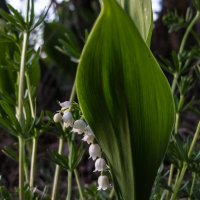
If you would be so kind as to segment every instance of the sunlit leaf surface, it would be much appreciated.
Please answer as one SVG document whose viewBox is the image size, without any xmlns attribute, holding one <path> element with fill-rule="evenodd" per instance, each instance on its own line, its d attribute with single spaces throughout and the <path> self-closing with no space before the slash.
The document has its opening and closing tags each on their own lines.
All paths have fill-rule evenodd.
<svg viewBox="0 0 200 200">
<path fill-rule="evenodd" d="M 143 39 L 150 45 L 151 36 L 152 32 L 153 22 L 152 5 L 151 0 L 117 0 L 122 7 L 125 11 L 131 18 L 135 24 L 139 31 Z"/>
</svg>

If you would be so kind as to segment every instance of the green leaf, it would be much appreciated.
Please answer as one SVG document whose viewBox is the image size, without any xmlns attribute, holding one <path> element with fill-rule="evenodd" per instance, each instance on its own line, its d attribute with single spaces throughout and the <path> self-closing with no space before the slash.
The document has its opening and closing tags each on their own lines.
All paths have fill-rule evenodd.
<svg viewBox="0 0 200 200">
<path fill-rule="evenodd" d="M 26 100 L 24 102 L 24 110 L 25 120 L 26 118 L 25 123 L 25 129 L 27 130 L 31 129 L 29 128 L 32 127 L 32 124 L 34 120 L 31 115 L 31 111 L 30 107 L 29 102 L 30 101 Z"/>
<path fill-rule="evenodd" d="M 11 200 L 14 198 L 11 196 L 10 191 L 9 192 L 5 186 L 0 186 L 0 199 Z"/>
<path fill-rule="evenodd" d="M 2 150 L 3 153 L 7 156 L 13 160 L 18 162 L 18 156 L 16 150 L 11 149 L 13 148 L 8 147 L 4 147 Z"/>
<path fill-rule="evenodd" d="M 122 196 L 124 200 L 147 200 L 150 196 L 151 190 L 159 167 L 163 159 L 169 140 L 174 120 L 174 104 L 170 88 L 168 82 L 152 54 L 149 48 L 144 41 L 133 22 L 114 0 L 104 0 L 101 13 L 88 39 L 83 51 L 77 73 L 77 93 L 81 108 L 86 119 L 93 130 L 106 156 L 112 171 L 116 185 L 120 188 Z"/>
<path fill-rule="evenodd" d="M 39 18 L 31 28 L 31 32 L 32 31 L 36 28 L 40 26 L 44 21 L 46 17 L 51 6 L 51 3 L 46 10 L 45 8 L 40 15 Z"/>
<path fill-rule="evenodd" d="M 16 117 L 14 108 L 11 107 L 6 101 L 2 100 L 0 100 L 0 105 L 7 115 L 9 120 L 10 120 L 10 123 L 14 123 L 13 124 L 19 132 L 21 129 L 18 119 Z"/>
<path fill-rule="evenodd" d="M 25 28 L 26 24 L 24 21 L 24 20 L 21 14 L 13 7 L 9 4 L 7 4 L 7 5 L 9 9 L 11 13 L 12 11 L 14 18 L 15 16 L 16 23 L 17 21 L 20 25 L 21 26 L 24 28 Z"/>
<path fill-rule="evenodd" d="M 16 137 L 18 136 L 18 134 L 15 129 L 14 129 L 10 123 L 10 121 L 7 121 L 9 120 L 2 118 L 0 115 L 0 127 L 1 127 L 8 131 L 9 133 L 10 134 Z"/>
<path fill-rule="evenodd" d="M 71 57 L 71 59 L 76 61 L 80 58 L 80 54 L 81 54 L 80 48 L 76 39 L 74 35 L 73 34 L 69 35 L 71 34 L 65 34 L 65 40 L 61 39 L 59 41 L 61 47 L 57 46 L 56 45 L 56 49 L 57 49 L 64 54 Z"/>
<path fill-rule="evenodd" d="M 76 169 L 79 164 L 81 161 L 85 152 L 85 149 L 82 144 L 78 149 L 73 143 L 72 159 L 72 165 L 71 163 L 70 169 L 72 170 Z"/>
<path fill-rule="evenodd" d="M 54 152 L 48 151 L 50 157 L 52 161 L 56 164 L 60 166 L 66 170 L 69 170 L 69 164 L 68 157 L 65 156 L 58 153 L 59 152 L 52 151 Z"/>
<path fill-rule="evenodd" d="M 27 64 L 29 65 L 29 69 L 28 70 L 31 86 L 34 86 L 36 89 L 39 85 L 39 84 L 41 77 L 41 71 L 39 62 L 40 54 L 40 50 L 39 48 L 36 52 L 32 53 L 32 55 Z"/>
<path fill-rule="evenodd" d="M 117 0 L 122 7 L 125 11 L 131 18 L 135 24 L 140 33 L 142 37 L 147 43 L 150 46 L 152 31 L 153 24 L 153 20 L 152 7 L 151 0 Z"/>
<path fill-rule="evenodd" d="M 0 7 L 0 16 L 1 16 L 6 20 L 14 25 L 15 23 L 16 25 L 16 22 L 13 16 L 12 16 L 6 12 L 2 9 Z"/>
<path fill-rule="evenodd" d="M 32 26 L 34 21 L 35 16 L 34 12 L 35 14 L 34 1 L 35 0 L 31 0 L 31 4 L 30 15 L 30 20 L 29 25 Z"/>
</svg>

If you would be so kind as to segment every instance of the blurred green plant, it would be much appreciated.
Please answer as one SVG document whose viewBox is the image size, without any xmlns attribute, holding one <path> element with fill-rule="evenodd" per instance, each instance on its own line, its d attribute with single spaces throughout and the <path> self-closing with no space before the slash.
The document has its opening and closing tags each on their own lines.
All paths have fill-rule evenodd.
<svg viewBox="0 0 200 200">
<path fill-rule="evenodd" d="M 173 133 L 167 153 L 166 161 L 171 164 L 168 174 L 164 168 L 158 179 L 165 182 L 161 187 L 155 186 L 160 191 L 158 196 L 155 191 L 152 195 L 152 199 L 167 199 L 173 200 L 185 197 L 189 199 L 198 199 L 198 195 L 199 193 L 195 186 L 199 184 L 199 174 L 192 166 L 198 165 L 198 161 L 193 158 L 198 157 L 199 151 L 199 146 L 197 142 L 200 133 L 199 110 L 200 104 L 199 98 L 195 91 L 199 89 L 199 74 L 198 70 L 199 66 L 199 38 L 193 28 L 200 18 L 200 14 L 196 4 L 195 3 L 193 8 L 188 8 L 185 18 L 178 16 L 176 12 L 174 13 L 171 12 L 163 17 L 164 22 L 168 27 L 170 32 L 186 29 L 181 42 L 179 52 L 172 52 L 171 57 L 171 61 L 165 58 L 161 57 L 160 62 L 162 67 L 165 71 L 173 76 L 172 90 L 174 97 L 176 108 L 176 119 Z M 193 134 L 187 127 L 183 133 L 181 130 L 182 126 L 181 121 L 189 113 L 197 117 L 197 124 L 196 131 L 192 128 Z M 188 41 L 189 37 L 195 41 L 193 46 Z M 169 179 L 166 185 L 165 179 Z M 194 7 L 195 9 L 196 14 L 194 14 Z M 187 178 L 185 178 L 185 174 L 187 174 Z"/>
</svg>

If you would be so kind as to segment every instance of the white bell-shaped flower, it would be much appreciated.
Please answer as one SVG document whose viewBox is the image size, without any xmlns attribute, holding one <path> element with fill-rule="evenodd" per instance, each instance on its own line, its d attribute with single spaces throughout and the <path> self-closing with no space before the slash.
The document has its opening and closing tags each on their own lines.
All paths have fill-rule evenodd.
<svg viewBox="0 0 200 200">
<path fill-rule="evenodd" d="M 84 141 L 88 143 L 89 144 L 93 143 L 95 137 L 96 136 L 92 134 L 90 135 L 86 135 L 86 133 L 82 139 Z"/>
<path fill-rule="evenodd" d="M 74 120 L 71 112 L 65 111 L 67 112 L 64 112 L 63 118 L 62 118 L 64 122 L 64 125 L 67 129 L 69 127 L 73 127 Z"/>
<path fill-rule="evenodd" d="M 89 125 L 85 128 L 84 132 L 85 134 L 82 140 L 88 143 L 89 144 L 93 143 L 95 136 Z"/>
<path fill-rule="evenodd" d="M 89 153 L 90 157 L 88 158 L 92 158 L 94 161 L 97 157 L 101 157 L 101 150 L 99 145 L 97 144 L 91 144 L 89 148 Z"/>
<path fill-rule="evenodd" d="M 54 122 L 57 123 L 58 123 L 62 121 L 62 115 L 60 113 L 56 113 L 53 118 Z"/>
<path fill-rule="evenodd" d="M 59 106 L 60 105 L 62 109 L 67 109 L 71 106 L 71 102 L 69 101 L 64 101 L 66 102 L 61 102 L 63 103 L 59 102 Z"/>
<path fill-rule="evenodd" d="M 102 158 L 98 158 L 95 163 L 95 168 L 94 172 L 100 171 L 98 172 L 100 172 L 105 170 L 106 168 L 106 163 L 104 159 Z"/>
<path fill-rule="evenodd" d="M 110 186 L 109 181 L 107 176 L 103 175 L 101 175 L 100 177 L 99 175 L 98 182 L 98 190 L 105 190 L 109 188 Z"/>
<path fill-rule="evenodd" d="M 75 133 L 82 134 L 83 133 L 87 125 L 86 124 L 83 120 L 79 119 L 80 120 L 76 120 L 74 123 L 73 127 L 72 132 L 77 132 Z"/>
</svg>

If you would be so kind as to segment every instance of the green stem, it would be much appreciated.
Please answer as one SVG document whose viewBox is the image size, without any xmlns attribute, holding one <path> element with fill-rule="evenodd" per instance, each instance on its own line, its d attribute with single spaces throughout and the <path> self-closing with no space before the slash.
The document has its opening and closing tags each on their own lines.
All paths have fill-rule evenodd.
<svg viewBox="0 0 200 200">
<path fill-rule="evenodd" d="M 178 75 L 176 72 L 173 77 L 173 80 L 171 88 L 172 94 L 174 94 L 176 87 L 178 79 Z"/>
<path fill-rule="evenodd" d="M 179 53 L 182 53 L 184 49 L 187 39 L 192 29 L 192 28 L 198 20 L 200 16 L 200 12 L 198 10 L 195 16 L 191 22 L 186 30 L 185 34 L 184 35 L 180 46 Z"/>
<path fill-rule="evenodd" d="M 58 183 L 59 178 L 60 174 L 60 166 L 58 165 L 56 165 L 55 173 L 54 175 L 54 179 L 52 193 L 51 200 L 56 200 L 57 193 Z M 58 152 L 61 156 L 63 152 L 64 142 L 64 138 L 62 137 L 60 137 L 59 142 L 59 147 Z"/>
<path fill-rule="evenodd" d="M 196 173 L 192 173 L 194 174 L 191 176 L 193 176 L 192 181 L 192 183 L 189 196 L 188 200 L 192 200 L 192 197 L 191 199 L 193 192 L 193 190 L 195 185 L 196 179 Z"/>
<path fill-rule="evenodd" d="M 76 84 L 74 82 L 72 89 L 70 97 L 70 102 L 72 103 L 74 100 L 76 96 Z"/>
<path fill-rule="evenodd" d="M 75 168 L 74 172 L 77 184 L 79 192 L 80 198 L 82 200 L 84 200 L 83 192 L 81 186 L 78 174 L 77 170 Z"/>
<path fill-rule="evenodd" d="M 196 132 L 195 133 L 191 144 L 190 147 L 188 154 L 188 158 L 190 158 L 192 154 L 192 152 L 193 150 L 199 135 L 200 129 L 200 120 L 197 126 Z"/>
<path fill-rule="evenodd" d="M 70 170 L 68 170 L 68 189 L 67 196 L 66 200 L 71 200 L 72 186 L 72 171 Z"/>
<path fill-rule="evenodd" d="M 31 188 L 35 187 L 34 186 L 34 184 L 35 170 L 36 166 L 35 162 L 36 164 L 36 160 L 37 148 L 38 140 L 37 136 L 35 137 L 33 137 L 32 142 L 32 148 L 31 163 L 30 178 L 30 183 L 29 181 L 30 187 Z"/>
<path fill-rule="evenodd" d="M 25 151 L 24 153 L 25 147 L 25 143 L 23 138 L 19 136 L 18 138 L 19 144 L 19 200 L 24 200 L 24 171 L 25 155 Z"/>
<path fill-rule="evenodd" d="M 68 190 L 66 200 L 71 200 L 71 196 L 72 184 L 72 173 L 71 169 L 69 170 L 68 171 Z M 75 136 L 74 132 L 72 135 L 71 141 L 69 138 L 68 141 L 68 147 L 70 147 L 69 156 L 69 165 L 71 168 L 72 160 L 72 155 L 73 147 L 73 143 Z M 76 95 L 76 85 L 74 82 L 72 89 L 70 99 L 71 104 L 74 100 Z M 81 187 L 79 184 L 80 188 L 81 190 Z M 79 183 L 79 180 L 78 181 Z"/>
<path fill-rule="evenodd" d="M 31 111 L 31 115 L 34 120 L 36 118 L 36 114 L 35 110 L 34 105 L 31 94 L 31 87 L 29 75 L 26 73 L 25 74 L 26 79 L 28 94 L 29 102 Z"/>
<path fill-rule="evenodd" d="M 181 172 L 179 168 L 177 171 L 176 178 L 174 184 L 175 185 L 176 185 L 180 175 L 180 171 Z"/>
<path fill-rule="evenodd" d="M 174 191 L 170 199 L 170 200 L 174 200 L 178 199 L 176 198 L 180 187 L 186 171 L 187 169 L 187 164 L 185 161 L 181 170 L 180 175 L 178 179 L 176 185 L 175 183 Z"/>
<path fill-rule="evenodd" d="M 71 171 L 72 163 L 73 147 L 73 142 L 75 138 L 75 133 L 73 133 L 70 139 L 69 137 L 68 139 L 69 155 L 69 167 L 70 169 L 68 171 L 68 188 L 66 200 L 71 200 L 71 196 L 72 182 L 72 169 Z"/>
<path fill-rule="evenodd" d="M 25 180 L 28 185 L 29 181 L 29 173 L 27 163 L 24 164 Z"/>
<path fill-rule="evenodd" d="M 181 94 L 180 99 L 178 106 L 178 111 L 176 113 L 175 120 L 174 131 L 175 135 L 178 134 L 178 131 L 180 123 L 180 111 L 184 102 L 184 96 L 182 95 Z M 170 167 L 170 171 L 168 181 L 168 186 L 170 187 L 172 186 L 172 182 L 173 178 L 174 170 L 175 169 L 173 164 L 171 164 Z M 166 199 L 170 198 L 169 197 L 169 192 L 167 191 L 166 195 Z M 178 176 L 178 175 L 179 174 L 175 175 Z"/>
<path fill-rule="evenodd" d="M 171 187 L 172 185 L 173 176 L 175 167 L 174 168 L 174 164 L 171 164 L 170 167 L 169 175 L 168 180 L 168 186 Z M 178 130 L 179 126 L 180 117 L 179 113 L 176 113 L 175 124 L 174 126 L 175 134 L 178 134 Z M 167 191 L 166 194 L 166 198 L 164 199 L 168 200 L 169 198 L 169 191 Z"/>
<path fill-rule="evenodd" d="M 36 167 L 36 158 L 37 148 L 38 140 L 37 133 L 36 129 L 34 130 L 35 134 L 32 139 L 32 144 L 31 159 L 31 163 L 30 176 L 30 180 L 29 185 L 30 183 L 30 188 L 33 188 L 34 186 L 35 169 Z M 26 72 L 25 74 L 26 80 L 28 93 L 29 101 L 31 112 L 32 118 L 35 119 L 36 117 L 36 115 L 34 105 L 31 94 L 31 88 L 29 76 Z"/>
<path fill-rule="evenodd" d="M 19 122 L 22 128 L 23 128 L 24 121 L 23 112 L 23 105 L 24 87 L 24 75 L 26 58 L 26 54 L 27 50 L 28 42 L 29 35 L 27 31 L 26 30 L 23 34 L 22 52 L 21 56 L 20 69 L 19 79 L 18 98 L 18 106 L 17 113 Z M 24 200 L 24 174 L 25 156 L 25 142 L 22 136 L 20 136 L 18 137 L 19 145 L 19 200 Z M 26 14 L 25 21 L 28 22 L 29 3 L 29 0 L 26 0 Z"/>
<path fill-rule="evenodd" d="M 177 112 L 175 118 L 175 123 L 174 132 L 176 136 L 178 133 L 180 121 L 180 114 L 181 113 Z"/>
<path fill-rule="evenodd" d="M 26 54 L 27 50 L 28 42 L 29 35 L 27 31 L 24 31 L 23 35 L 22 52 L 20 66 L 20 74 L 19 79 L 18 102 L 18 118 L 20 123 L 22 122 L 23 118 L 23 104 L 24 88 L 24 74 L 25 70 Z M 26 0 L 26 16 L 25 21 L 28 22 L 28 20 L 29 0 Z"/>
<path fill-rule="evenodd" d="M 18 97 L 18 118 L 20 123 L 22 123 L 23 117 L 23 103 L 24 87 L 24 79 L 25 63 L 25 57 L 27 49 L 28 39 L 28 34 L 26 31 L 24 34 L 22 50 L 22 54 L 20 68 L 19 86 Z"/>
<path fill-rule="evenodd" d="M 113 199 L 114 195 L 115 195 L 115 191 L 114 187 L 112 187 L 112 191 L 111 189 L 109 196 L 109 199 Z"/>
<path fill-rule="evenodd" d="M 171 164 L 170 169 L 169 177 L 168 182 L 168 186 L 171 186 L 172 185 L 172 181 L 174 169 L 174 164 Z"/>
<path fill-rule="evenodd" d="M 176 183 L 174 187 L 174 191 L 172 195 L 170 200 L 175 200 L 176 198 L 180 187 L 186 171 L 188 166 L 187 165 L 186 161 L 185 163 L 184 161 L 183 166 L 180 172 L 180 176 L 178 178 Z M 199 135 L 200 131 L 200 120 L 197 126 L 197 129 L 196 130 L 191 144 L 188 152 L 188 159 L 190 159 L 193 150 Z"/>
</svg>

